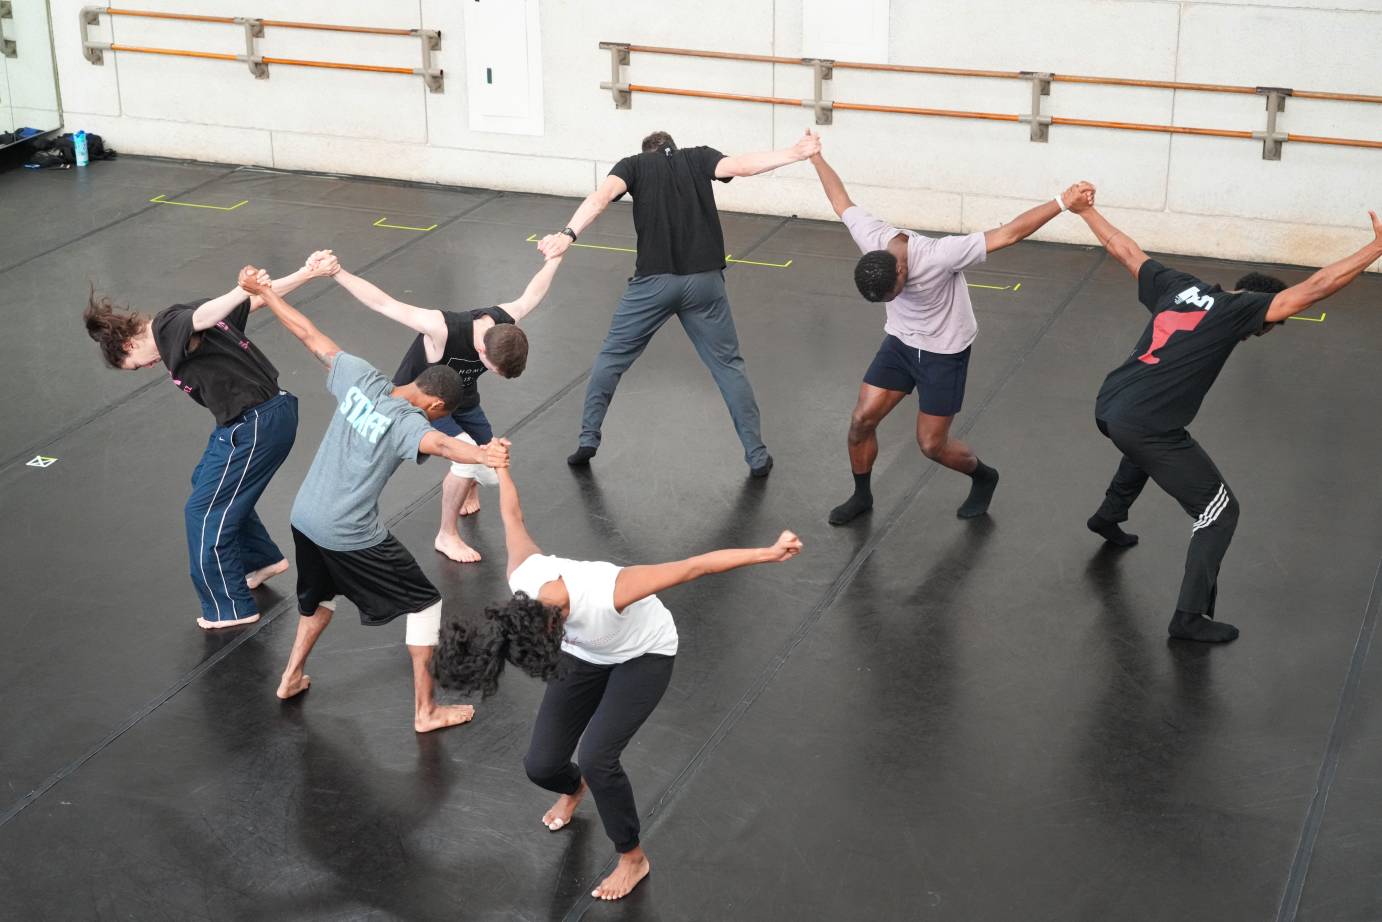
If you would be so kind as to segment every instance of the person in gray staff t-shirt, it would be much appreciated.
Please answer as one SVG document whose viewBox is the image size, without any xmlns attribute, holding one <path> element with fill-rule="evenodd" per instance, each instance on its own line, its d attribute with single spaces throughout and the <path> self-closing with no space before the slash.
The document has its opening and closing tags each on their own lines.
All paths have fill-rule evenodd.
<svg viewBox="0 0 1382 922">
<path fill-rule="evenodd" d="M 1072 205 L 1078 197 L 1092 195 L 1092 186 L 1082 183 L 1070 187 L 1061 196 L 1027 211 L 997 229 L 963 235 L 931 238 L 887 224 L 853 203 L 837 173 L 818 154 L 811 158 L 831 205 L 863 253 L 854 270 L 855 284 L 866 301 L 886 303 L 885 337 L 862 382 L 848 432 L 848 452 L 855 483 L 854 495 L 829 513 L 831 525 L 844 525 L 872 508 L 871 470 L 878 453 L 876 427 L 914 388 L 918 393 L 917 441 L 924 456 L 972 478 L 968 497 L 956 512 L 962 519 L 985 515 L 1000 476 L 995 469 L 981 462 L 966 443 L 950 437 L 950 427 L 963 402 L 971 346 L 978 331 L 963 270 L 984 261 L 989 253 L 1021 241 Z"/>
<path fill-rule="evenodd" d="M 333 616 L 336 595 L 343 595 L 357 606 L 363 624 L 382 625 L 406 615 L 405 643 L 412 661 L 415 695 L 414 729 L 420 733 L 465 723 L 474 715 L 470 705 L 441 707 L 436 704 L 430 665 L 440 632 L 442 597 L 407 550 L 380 522 L 378 502 L 386 483 L 401 464 L 425 454 L 439 455 L 457 463 L 482 463 L 495 468 L 507 465 L 508 440 L 495 439 L 483 449 L 434 430 L 430 422 L 449 414 L 459 403 L 464 391 L 457 371 L 442 365 L 427 367 L 413 382 L 398 386 L 363 359 L 343 352 L 310 321 L 258 279 L 258 271 L 248 266 L 241 274 L 241 287 L 262 297 L 276 318 L 308 347 L 328 369 L 327 388 L 335 399 L 333 416 L 293 506 L 290 518 L 296 553 L 299 620 L 295 642 L 276 695 L 284 700 L 305 692 L 312 682 L 303 670 L 313 646 Z"/>
</svg>

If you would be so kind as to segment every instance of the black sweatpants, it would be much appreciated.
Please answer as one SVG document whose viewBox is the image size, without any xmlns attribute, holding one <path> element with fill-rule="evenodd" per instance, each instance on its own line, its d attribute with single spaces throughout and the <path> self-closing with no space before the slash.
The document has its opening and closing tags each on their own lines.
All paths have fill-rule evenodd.
<svg viewBox="0 0 1382 922">
<path fill-rule="evenodd" d="M 1130 507 L 1142 491 L 1149 477 L 1175 499 L 1194 520 L 1177 609 L 1213 617 L 1218 572 L 1239 520 L 1239 503 L 1210 457 L 1185 429 L 1156 433 L 1147 433 L 1098 420 L 1099 429 L 1124 454 L 1097 515 L 1116 524 L 1127 520 Z"/>
<path fill-rule="evenodd" d="M 561 674 L 549 682 L 538 712 L 529 750 L 523 762 L 528 776 L 536 785 L 566 796 L 577 792 L 583 776 L 592 794 L 606 832 L 620 854 L 630 851 L 639 845 L 640 823 L 631 784 L 620 763 L 622 751 L 659 703 L 670 682 L 674 660 L 672 656 L 647 654 L 613 666 L 595 665 L 563 652 Z M 579 766 L 570 760 L 580 741 Z"/>
</svg>

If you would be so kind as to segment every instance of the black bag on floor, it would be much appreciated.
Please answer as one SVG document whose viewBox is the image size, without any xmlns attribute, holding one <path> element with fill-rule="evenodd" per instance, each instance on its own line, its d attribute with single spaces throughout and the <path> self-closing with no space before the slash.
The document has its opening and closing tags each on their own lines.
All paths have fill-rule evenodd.
<svg viewBox="0 0 1382 922">
<path fill-rule="evenodd" d="M 58 137 L 38 142 L 35 153 L 29 162 L 41 166 L 70 166 L 76 164 L 75 143 L 72 133 L 66 133 Z M 116 159 L 117 151 L 106 146 L 99 135 L 87 133 L 88 161 Z"/>
</svg>

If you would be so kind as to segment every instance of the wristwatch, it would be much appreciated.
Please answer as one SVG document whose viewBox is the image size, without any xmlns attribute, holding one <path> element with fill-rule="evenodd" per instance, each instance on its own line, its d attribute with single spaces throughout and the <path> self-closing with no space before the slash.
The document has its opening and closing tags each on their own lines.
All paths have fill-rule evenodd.
<svg viewBox="0 0 1382 922">
<path fill-rule="evenodd" d="M 567 226 L 560 233 L 564 234 L 570 237 L 571 241 L 574 242 L 577 240 L 577 234 L 571 227 Z"/>
</svg>

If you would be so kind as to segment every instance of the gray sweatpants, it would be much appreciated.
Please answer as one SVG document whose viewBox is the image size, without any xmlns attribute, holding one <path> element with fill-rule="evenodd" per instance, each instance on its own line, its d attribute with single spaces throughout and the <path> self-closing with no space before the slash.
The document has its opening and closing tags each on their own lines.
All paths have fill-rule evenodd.
<svg viewBox="0 0 1382 922">
<path fill-rule="evenodd" d="M 761 439 L 759 411 L 745 369 L 725 289 L 722 269 L 689 275 L 662 274 L 631 279 L 611 320 L 610 328 L 592 369 L 585 398 L 580 446 L 599 447 L 602 423 L 622 374 L 631 366 L 660 327 L 675 314 L 720 389 L 751 468 L 765 464 L 769 455 Z"/>
</svg>

